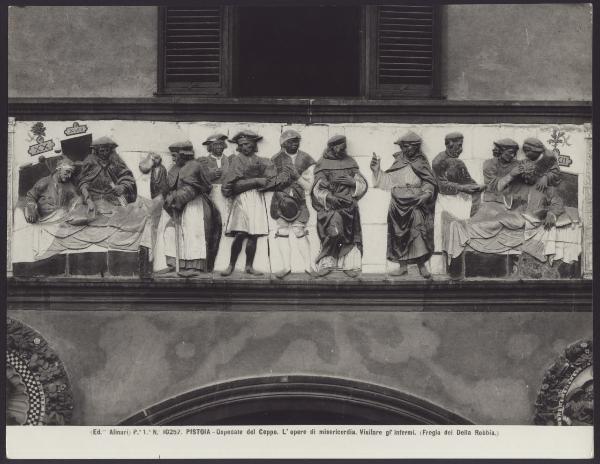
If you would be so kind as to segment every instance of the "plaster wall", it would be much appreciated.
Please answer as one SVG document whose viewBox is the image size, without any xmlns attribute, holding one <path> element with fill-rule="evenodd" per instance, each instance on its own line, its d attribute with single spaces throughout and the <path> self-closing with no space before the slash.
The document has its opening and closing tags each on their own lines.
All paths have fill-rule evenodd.
<svg viewBox="0 0 600 464">
<path fill-rule="evenodd" d="M 523 4 L 447 5 L 443 32 L 443 93 L 450 100 L 592 100 L 592 6 L 588 3 L 567 4 Z"/>
<path fill-rule="evenodd" d="M 592 100 L 592 17 L 590 4 L 487 4 L 483 5 L 450 5 L 443 7 L 442 24 L 442 93 L 448 100 Z M 9 97 L 151 97 L 156 90 L 157 34 L 157 8 L 152 6 L 135 7 L 79 6 L 57 7 L 41 6 L 13 7 L 9 9 L 8 54 Z"/>
<path fill-rule="evenodd" d="M 9 97 L 151 97 L 156 90 L 157 34 L 157 7 L 99 6 L 30 6 L 22 7 L 10 6 L 9 11 L 8 42 L 8 79 Z"/>
<path fill-rule="evenodd" d="M 580 217 L 587 218 L 583 228 L 591 230 L 591 215 L 584 215 L 584 204 L 592 200 L 584 198 L 584 194 L 591 195 L 591 189 L 584 190 L 583 176 L 589 169 L 588 149 L 589 125 L 536 125 L 490 124 L 486 125 L 428 124 L 416 126 L 404 124 L 363 124 L 289 125 L 272 123 L 252 124 L 244 123 L 113 121 L 79 121 L 95 137 L 108 135 L 119 145 L 117 150 L 137 178 L 139 196 L 149 197 L 149 174 L 143 176 L 137 165 L 151 151 L 162 155 L 165 166 L 169 168 L 171 162 L 167 147 L 176 141 L 190 140 L 196 148 L 196 156 L 205 156 L 204 149 L 201 144 L 210 133 L 219 132 L 232 136 L 242 129 L 251 129 L 263 136 L 257 155 L 270 158 L 279 151 L 279 138 L 282 131 L 292 127 L 302 134 L 301 149 L 312 155 L 316 161 L 320 156 L 328 138 L 336 134 L 345 134 L 348 140 L 348 153 L 355 158 L 361 171 L 368 181 L 369 190 L 359 203 L 363 235 L 364 249 L 362 268 L 364 273 L 385 273 L 388 269 L 386 259 L 387 215 L 390 193 L 373 187 L 369 164 L 374 151 L 380 156 L 382 169 L 388 169 L 399 146 L 392 143 L 409 129 L 417 132 L 423 139 L 422 148 L 430 163 L 437 154 L 445 149 L 444 135 L 458 130 L 465 135 L 464 150 L 461 156 L 473 178 L 479 183 L 483 183 L 482 165 L 491 155 L 492 141 L 510 136 L 520 144 L 528 137 L 537 137 L 549 146 L 552 130 L 558 128 L 566 134 L 568 144 L 561 145 L 561 153 L 570 156 L 573 164 L 560 168 L 565 172 L 578 175 Z M 14 218 L 14 239 L 11 247 L 14 262 L 24 261 L 23 255 L 31 252 L 32 239 L 28 239 L 22 210 L 17 208 L 19 169 L 26 164 L 39 162 L 39 156 L 28 155 L 29 146 L 36 143 L 31 132 L 32 123 L 17 121 L 15 125 L 13 162 L 12 166 Z M 274 242 L 277 224 L 270 218 L 270 238 L 260 237 L 255 265 L 262 272 L 276 272 L 282 268 L 281 259 Z M 66 127 L 72 126 L 73 121 L 45 121 L 46 139 L 55 139 L 58 148 Z M 310 213 L 309 236 L 314 261 L 321 245 L 316 230 L 316 213 L 312 208 L 308 199 Z M 231 238 L 223 236 L 215 266 L 216 271 L 225 269 L 229 261 Z M 292 271 L 303 273 L 304 265 L 295 243 L 296 237 L 291 233 Z M 432 273 L 445 274 L 441 253 L 430 261 Z M 415 265 L 409 265 L 409 274 L 420 279 Z M 243 269 L 245 259 L 243 252 L 238 261 L 238 269 Z M 235 153 L 235 146 L 230 144 L 224 153 L 228 155 Z M 583 253 L 591 253 L 591 241 L 588 248 Z M 55 155 L 51 151 L 41 154 L 47 156 Z M 519 150 L 518 158 L 524 158 L 524 154 Z M 222 213 L 224 222 L 228 216 Z M 267 204 L 271 204 L 268 193 Z M 221 195 L 216 189 L 214 195 Z"/>
<path fill-rule="evenodd" d="M 73 425 L 112 425 L 147 407 L 183 393 L 209 385 L 249 377 L 300 374 L 340 377 L 386 386 L 422 398 L 480 424 L 531 424 L 537 395 L 545 372 L 570 343 L 592 336 L 592 313 L 398 313 L 371 311 L 367 313 L 310 311 L 262 312 L 147 311 L 125 312 L 116 307 L 114 311 L 9 311 L 9 315 L 39 331 L 63 362 L 70 378 L 74 395 Z"/>
</svg>

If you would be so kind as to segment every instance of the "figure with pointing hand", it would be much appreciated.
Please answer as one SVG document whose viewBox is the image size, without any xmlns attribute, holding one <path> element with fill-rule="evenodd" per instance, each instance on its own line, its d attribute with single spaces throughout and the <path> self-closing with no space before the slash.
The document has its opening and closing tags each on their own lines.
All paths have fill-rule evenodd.
<svg viewBox="0 0 600 464">
<path fill-rule="evenodd" d="M 433 226 L 435 202 L 438 188 L 436 180 L 427 159 L 421 150 L 421 138 L 413 132 L 409 132 L 395 142 L 400 146 L 401 151 L 394 154 L 394 162 L 386 171 L 382 171 L 380 158 L 374 153 L 370 165 L 373 175 L 373 186 L 391 193 L 387 222 L 388 227 L 387 242 L 387 260 L 398 264 L 398 268 L 389 274 L 394 276 L 406 275 L 408 264 L 417 264 L 420 274 L 427 279 L 432 277 L 426 265 L 434 249 L 433 242 Z"/>
</svg>

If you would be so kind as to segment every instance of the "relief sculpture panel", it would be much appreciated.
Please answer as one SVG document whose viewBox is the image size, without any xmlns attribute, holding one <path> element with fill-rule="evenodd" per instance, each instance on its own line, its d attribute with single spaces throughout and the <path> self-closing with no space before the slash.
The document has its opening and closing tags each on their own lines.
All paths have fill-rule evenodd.
<svg viewBox="0 0 600 464">
<path fill-rule="evenodd" d="M 9 251 L 14 276 L 121 276 L 146 278 L 353 279 L 364 277 L 389 279 L 538 278 L 581 278 L 582 234 L 592 226 L 583 221 L 587 149 L 587 125 L 462 125 L 350 124 L 312 125 L 111 121 L 16 122 L 10 150 L 12 229 Z"/>
</svg>

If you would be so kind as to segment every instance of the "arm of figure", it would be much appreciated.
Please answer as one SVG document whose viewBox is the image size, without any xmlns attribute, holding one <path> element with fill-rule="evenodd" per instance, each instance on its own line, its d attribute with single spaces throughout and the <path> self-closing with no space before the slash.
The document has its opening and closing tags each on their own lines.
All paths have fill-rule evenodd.
<svg viewBox="0 0 600 464">
<path fill-rule="evenodd" d="M 455 195 L 462 190 L 457 183 L 451 182 L 447 179 L 446 172 L 447 168 L 447 164 L 444 160 L 440 161 L 435 160 L 432 164 L 432 169 L 433 171 L 439 186 L 440 193 L 448 195 Z"/>
<path fill-rule="evenodd" d="M 509 173 L 502 177 L 498 179 L 496 189 L 498 192 L 502 191 L 518 176 L 521 171 L 522 165 L 520 162 L 519 164 L 515 165 Z"/>
<path fill-rule="evenodd" d="M 315 184 L 312 190 L 313 197 L 325 210 L 329 210 L 329 207 L 327 203 L 327 198 L 330 193 L 328 189 L 326 189 L 323 183 L 323 179 L 319 179 Z"/>
<path fill-rule="evenodd" d="M 314 165 L 312 165 L 307 168 L 297 180 L 300 185 L 305 191 L 309 191 L 314 182 Z"/>
<path fill-rule="evenodd" d="M 33 223 L 37 221 L 39 216 L 38 213 L 38 207 L 37 202 L 41 195 L 41 191 L 42 187 L 40 184 L 41 181 L 38 181 L 27 193 L 26 197 L 26 201 L 24 211 L 25 218 L 28 223 Z"/>
<path fill-rule="evenodd" d="M 168 202 L 170 207 L 178 210 L 182 210 L 188 202 L 189 202 L 197 196 L 197 192 L 195 188 L 189 185 L 183 185 L 183 186 L 171 192 L 168 196 L 169 201 Z"/>
<path fill-rule="evenodd" d="M 380 170 L 376 172 L 378 173 L 373 173 L 373 187 L 376 188 L 387 191 L 391 191 L 394 187 L 394 183 L 390 174 L 383 171 L 384 170 Z"/>
</svg>

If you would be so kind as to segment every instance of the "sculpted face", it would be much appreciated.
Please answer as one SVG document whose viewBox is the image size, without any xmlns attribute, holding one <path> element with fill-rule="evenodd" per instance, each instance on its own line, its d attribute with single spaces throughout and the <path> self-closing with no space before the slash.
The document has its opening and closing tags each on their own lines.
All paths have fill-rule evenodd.
<svg viewBox="0 0 600 464">
<path fill-rule="evenodd" d="M 528 159 L 533 161 L 534 160 L 535 160 L 540 156 L 541 152 L 533 149 L 529 146 L 528 145 L 524 145 L 523 147 L 523 151 Z"/>
<path fill-rule="evenodd" d="M 513 148 L 502 148 L 500 154 L 500 160 L 503 162 L 507 164 L 511 162 L 516 156 L 517 154 L 517 150 Z"/>
<path fill-rule="evenodd" d="M 69 181 L 73 175 L 74 171 L 74 167 L 71 165 L 62 165 L 57 168 L 58 176 L 60 182 L 64 183 Z"/>
<path fill-rule="evenodd" d="M 172 150 L 171 155 L 173 164 L 179 166 L 183 166 L 186 162 L 186 158 L 182 153 L 173 151 Z"/>
<path fill-rule="evenodd" d="M 217 157 L 221 157 L 226 146 L 225 142 L 221 140 L 217 140 L 219 141 L 212 142 L 210 146 L 209 147 L 209 152 L 213 154 L 213 155 Z"/>
<path fill-rule="evenodd" d="M 97 157 L 103 160 L 109 159 L 108 158 L 113 148 L 109 145 L 99 145 L 95 147 L 95 152 Z"/>
<path fill-rule="evenodd" d="M 281 146 L 285 149 L 287 153 L 294 154 L 298 151 L 300 143 L 300 139 L 296 138 L 283 142 Z"/>
<path fill-rule="evenodd" d="M 463 149 L 463 139 L 457 139 L 453 140 L 449 140 L 446 142 L 447 150 L 448 154 L 453 157 L 457 157 L 462 153 Z"/>
<path fill-rule="evenodd" d="M 345 153 L 347 147 L 347 143 L 345 142 L 341 142 L 341 143 L 334 145 L 331 148 L 333 152 L 337 154 L 344 153 Z"/>
<path fill-rule="evenodd" d="M 253 154 L 256 150 L 256 146 L 255 142 L 248 140 L 245 139 L 240 141 L 238 144 L 238 149 L 237 149 L 242 155 L 249 156 Z"/>
<path fill-rule="evenodd" d="M 400 145 L 401 150 L 403 154 L 409 158 L 413 158 L 418 152 L 421 144 L 417 142 L 401 142 Z"/>
</svg>

